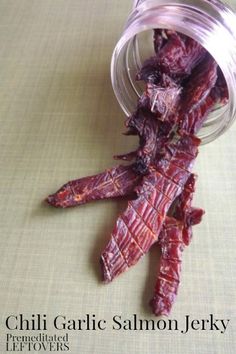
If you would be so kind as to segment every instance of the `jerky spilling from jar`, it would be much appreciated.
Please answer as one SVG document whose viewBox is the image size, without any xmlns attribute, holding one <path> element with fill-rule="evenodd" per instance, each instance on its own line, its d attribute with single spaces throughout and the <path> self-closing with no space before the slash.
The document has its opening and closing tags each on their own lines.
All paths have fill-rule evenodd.
<svg viewBox="0 0 236 354">
<path fill-rule="evenodd" d="M 154 45 L 155 55 L 145 61 L 135 79 L 145 82 L 145 90 L 138 101 L 136 110 L 126 121 L 127 135 L 138 135 L 139 145 L 135 151 L 114 157 L 131 163 L 127 166 L 119 165 L 97 175 L 86 177 L 71 181 L 64 185 L 54 194 L 46 199 L 51 206 L 66 208 L 105 198 L 125 197 L 129 199 L 126 210 L 118 217 L 108 242 L 101 256 L 101 266 L 103 279 L 107 283 L 138 262 L 150 249 L 154 243 L 160 244 L 161 254 L 155 289 L 150 304 L 154 315 L 168 315 L 177 296 L 180 280 L 182 255 L 185 247 L 189 245 L 192 237 L 192 226 L 201 222 L 204 211 L 192 206 L 196 177 L 192 171 L 201 141 L 196 135 L 212 110 L 218 103 L 225 104 L 228 100 L 228 90 L 223 74 L 215 61 L 201 45 L 187 36 L 169 30 L 155 29 L 154 34 Z"/>
</svg>

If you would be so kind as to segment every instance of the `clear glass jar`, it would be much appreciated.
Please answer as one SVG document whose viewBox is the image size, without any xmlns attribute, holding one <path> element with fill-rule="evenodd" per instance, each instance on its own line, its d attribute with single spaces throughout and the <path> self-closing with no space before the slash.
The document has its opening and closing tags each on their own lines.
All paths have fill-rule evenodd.
<svg viewBox="0 0 236 354">
<path fill-rule="evenodd" d="M 135 80 L 135 75 L 142 65 L 143 61 L 154 54 L 153 43 L 153 28 L 171 29 L 182 33 L 192 38 L 197 41 L 214 57 L 221 69 L 225 77 L 227 83 L 229 94 L 229 100 L 227 104 L 221 107 L 216 108 L 209 114 L 208 118 L 198 134 L 204 144 L 215 139 L 228 129 L 236 117 L 236 14 L 230 7 L 216 0 L 135 0 L 132 12 L 129 17 L 123 33 L 114 50 L 111 63 L 111 76 L 114 92 L 121 107 L 127 116 L 136 110 L 137 100 L 143 92 L 143 84 Z M 231 4 L 235 3 L 236 7 L 236 0 L 231 0 Z"/>
</svg>

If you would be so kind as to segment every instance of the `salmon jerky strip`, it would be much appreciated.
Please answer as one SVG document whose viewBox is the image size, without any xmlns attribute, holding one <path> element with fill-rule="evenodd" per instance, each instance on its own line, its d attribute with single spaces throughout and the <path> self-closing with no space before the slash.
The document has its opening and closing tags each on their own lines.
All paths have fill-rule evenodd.
<svg viewBox="0 0 236 354">
<path fill-rule="evenodd" d="M 55 194 L 51 195 L 47 198 L 47 202 L 52 206 L 64 208 L 71 207 L 87 203 L 88 202 L 107 198 L 111 198 L 130 195 L 134 192 L 135 187 L 141 182 L 141 176 L 137 175 L 134 170 L 134 165 L 130 165 L 128 166 L 122 166 L 114 167 L 94 176 L 90 176 L 71 181 L 62 186 Z"/>
<path fill-rule="evenodd" d="M 182 253 L 184 249 L 184 244 L 182 238 L 182 234 L 183 224 L 179 221 L 174 218 L 170 217 L 166 217 L 162 230 L 160 234 L 158 243 L 159 243 L 161 248 L 160 267 L 159 273 L 155 287 L 154 295 L 150 302 L 150 305 L 154 314 L 157 316 L 164 315 L 168 316 L 171 310 L 172 306 L 176 299 L 180 281 L 181 266 L 182 258 Z"/>
<path fill-rule="evenodd" d="M 180 284 L 180 280 L 182 257 L 183 250 L 187 246 L 185 242 L 183 229 L 184 223 L 172 217 L 166 217 L 165 222 L 161 231 L 158 242 L 161 247 L 160 268 L 159 273 L 155 287 L 154 295 L 150 302 L 150 305 L 154 314 L 158 316 L 163 315 L 169 315 L 176 298 Z M 203 214 L 201 209 L 196 209 L 198 212 L 198 218 L 191 218 L 191 226 L 201 222 L 201 218 Z"/>
<path fill-rule="evenodd" d="M 186 81 L 184 85 L 183 91 L 183 95 L 181 107 L 181 111 L 184 113 L 189 113 L 202 104 L 202 103 L 208 95 L 215 84 L 217 79 L 217 64 L 215 60 L 208 54 L 204 59 L 193 71 Z"/>
<path fill-rule="evenodd" d="M 199 208 L 192 207 L 192 203 L 193 197 L 195 191 L 196 175 L 191 174 L 187 181 L 183 191 L 181 194 L 176 200 L 174 204 L 173 217 L 180 221 L 182 221 L 183 225 L 183 241 L 185 245 L 189 245 L 192 237 L 192 226 L 200 223 L 205 211 Z"/>
<path fill-rule="evenodd" d="M 189 37 L 172 32 L 172 34 L 161 48 L 156 54 L 156 55 L 146 60 L 143 65 L 141 69 L 136 76 L 136 80 L 142 80 L 146 82 L 152 81 L 154 77 L 157 77 L 160 73 L 164 73 L 176 79 L 181 79 L 185 77 L 190 74 L 194 67 L 199 64 L 206 54 L 206 51 L 200 44 Z"/>
<path fill-rule="evenodd" d="M 127 154 L 115 156 L 116 159 L 129 160 L 135 159 L 134 170 L 139 174 L 147 174 L 149 170 L 149 166 L 154 158 L 157 154 L 170 139 L 170 135 L 172 128 L 168 123 L 163 123 L 157 120 L 153 114 L 145 108 L 138 108 L 136 112 L 129 117 L 126 122 L 126 127 L 134 132 L 139 136 L 139 146 L 137 150 L 133 152 Z"/>
<path fill-rule="evenodd" d="M 149 175 L 143 177 L 142 184 L 136 187 L 137 199 L 128 202 L 128 207 L 120 216 L 117 221 L 109 242 L 102 254 L 101 261 L 104 282 L 109 282 L 132 265 L 136 264 L 139 259 L 144 255 L 157 240 L 167 213 L 172 203 L 181 192 L 190 174 L 187 168 L 187 163 L 184 169 L 172 164 L 171 160 L 167 161 L 159 166 L 159 170 L 151 172 Z M 175 145 L 177 150 L 186 150 L 192 156 L 188 166 L 192 169 L 192 161 L 196 158 L 198 150 L 197 150 L 200 140 L 195 137 L 188 136 L 182 138 Z"/>
<path fill-rule="evenodd" d="M 194 208 L 191 205 L 195 188 L 196 176 L 191 174 L 180 196 L 176 199 L 174 207 L 172 211 L 172 217 L 166 217 L 166 218 L 161 231 L 158 242 L 160 244 L 161 248 L 160 269 L 155 288 L 154 295 L 150 303 L 150 305 L 155 315 L 169 315 L 176 298 L 180 282 L 182 255 L 185 246 L 189 245 L 192 235 L 192 225 L 200 224 L 204 212 L 202 209 Z"/>
</svg>

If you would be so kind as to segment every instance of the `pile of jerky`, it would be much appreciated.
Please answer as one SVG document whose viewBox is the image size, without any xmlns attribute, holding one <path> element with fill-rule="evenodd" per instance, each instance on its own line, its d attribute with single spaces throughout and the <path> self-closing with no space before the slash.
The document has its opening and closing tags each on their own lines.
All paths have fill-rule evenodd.
<svg viewBox="0 0 236 354">
<path fill-rule="evenodd" d="M 228 99 L 228 90 L 222 72 L 208 52 L 199 43 L 184 35 L 169 30 L 155 29 L 154 34 L 154 43 L 155 55 L 145 61 L 136 78 L 145 82 L 146 89 L 138 101 L 137 109 L 126 121 L 127 135 L 138 135 L 139 145 L 136 151 L 114 157 L 126 161 L 130 161 L 130 165 L 122 165 L 109 169 L 102 173 L 68 182 L 54 194 L 47 197 L 47 202 L 56 207 L 64 208 L 79 205 L 95 200 L 125 196 L 129 196 L 128 207 L 118 218 L 111 234 L 110 240 L 101 255 L 101 263 L 104 281 L 109 282 L 133 265 L 147 252 L 154 243 L 159 243 L 161 251 L 160 265 L 157 271 L 157 279 L 153 297 L 150 302 L 154 315 L 168 315 L 176 298 L 180 281 L 181 263 L 183 250 L 190 243 L 192 236 L 192 226 L 200 222 L 204 211 L 192 206 L 196 177 L 191 171 L 198 152 L 198 147 L 201 141 L 196 135 L 210 112 L 217 103 L 226 104 Z"/>
</svg>

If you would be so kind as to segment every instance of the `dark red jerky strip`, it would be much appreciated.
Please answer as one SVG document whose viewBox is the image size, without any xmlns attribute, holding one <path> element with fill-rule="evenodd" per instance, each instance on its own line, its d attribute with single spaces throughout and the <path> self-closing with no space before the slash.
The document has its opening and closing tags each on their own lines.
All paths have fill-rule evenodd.
<svg viewBox="0 0 236 354">
<path fill-rule="evenodd" d="M 193 135 L 187 134 L 183 134 L 176 144 L 176 146 L 179 151 L 183 151 L 188 154 L 190 154 L 195 159 L 198 153 L 198 146 L 200 145 L 201 141 L 200 139 Z"/>
<path fill-rule="evenodd" d="M 147 195 L 151 197 L 154 189 L 158 189 L 159 192 L 170 199 L 174 199 L 176 192 L 176 186 L 179 190 L 180 193 L 182 188 L 171 180 L 162 175 L 159 171 L 154 171 L 151 173 L 142 180 L 142 184 L 138 185 L 135 189 L 136 192 L 139 197 L 143 194 Z"/>
<path fill-rule="evenodd" d="M 186 182 L 186 177 L 187 179 L 190 174 L 190 172 L 186 170 L 184 170 L 175 165 L 170 161 L 165 161 L 166 163 L 162 165 L 160 164 L 160 168 L 157 169 L 162 172 L 163 176 L 164 176 L 175 183 L 181 187 L 183 187 Z"/>
<path fill-rule="evenodd" d="M 101 258 L 104 282 L 109 282 L 129 267 L 130 264 L 135 264 L 150 248 L 153 243 L 157 241 L 158 235 L 161 229 L 167 211 L 172 203 L 173 200 L 168 198 L 158 190 L 152 188 L 147 193 L 147 188 L 136 200 L 128 202 L 128 207 L 120 216 L 117 221 L 111 236 L 111 239 L 103 252 Z M 116 255 L 115 260 L 112 256 L 113 243 L 117 244 L 120 256 Z M 179 186 L 175 185 L 175 189 L 173 192 L 174 199 L 180 192 Z M 136 245 L 136 249 L 137 253 L 135 257 L 132 255 L 134 245 Z M 145 176 L 144 179 L 147 186 L 149 176 Z M 162 208 L 158 206 L 162 200 L 166 200 L 162 204 Z M 154 205 L 150 203 L 154 201 Z M 166 177 L 160 177 L 164 179 Z"/>
<path fill-rule="evenodd" d="M 113 231 L 109 245 L 102 254 L 100 262 L 102 268 L 103 278 L 105 282 L 109 282 L 114 278 L 113 274 L 117 275 L 125 271 L 129 267 L 136 263 L 144 253 L 143 253 L 142 249 L 135 240 L 134 238 L 129 237 L 129 230 L 126 225 L 122 218 L 118 218 L 117 222 Z M 118 236 L 114 238 L 113 234 Z"/>
<path fill-rule="evenodd" d="M 192 135 L 187 135 L 182 132 L 181 139 L 176 143 L 170 143 L 166 144 L 162 152 L 162 160 L 158 159 L 158 160 L 154 162 L 154 165 L 158 166 L 163 164 L 164 168 L 170 162 L 175 165 L 182 169 L 187 170 L 191 169 L 193 163 L 198 153 L 198 148 L 200 141 L 199 139 Z"/>
<path fill-rule="evenodd" d="M 176 33 L 176 34 L 172 36 L 162 48 L 159 53 L 158 58 L 160 69 L 171 76 L 182 76 L 189 75 L 194 67 L 204 58 L 206 52 L 204 48 L 198 43 L 192 39 L 188 37 L 181 36 Z"/>
<path fill-rule="evenodd" d="M 180 107 L 178 115 L 179 127 L 179 131 L 185 132 L 190 134 L 194 134 L 199 131 L 208 115 L 213 108 L 217 101 L 218 97 L 214 93 L 214 86 L 216 82 L 217 78 L 217 65 L 213 58 L 208 54 L 203 61 L 195 68 L 193 72 L 188 79 L 188 81 L 184 88 L 182 101 L 180 99 Z"/>
<path fill-rule="evenodd" d="M 181 270 L 182 254 L 184 248 L 184 244 L 182 238 L 182 223 L 173 218 L 166 217 L 162 230 L 159 237 L 159 243 L 161 247 L 160 269 L 154 292 L 154 296 L 150 302 L 150 305 L 154 314 L 158 316 L 162 315 L 166 315 L 168 316 L 171 310 L 172 306 L 175 301 L 179 287 Z"/>
<path fill-rule="evenodd" d="M 175 32 L 173 32 L 172 36 L 170 36 L 164 46 L 158 51 L 157 55 L 150 58 L 145 61 L 140 71 L 137 75 L 137 80 L 142 80 L 146 82 L 153 82 L 153 78 L 156 82 L 163 72 L 169 74 L 173 74 L 173 71 L 176 75 L 176 67 L 178 73 L 180 68 L 179 65 L 179 57 L 183 56 L 184 50 L 185 50 L 185 46 L 184 42 L 179 35 Z M 181 65 L 181 73 L 182 75 L 183 69 Z"/>
<path fill-rule="evenodd" d="M 160 49 L 163 45 L 164 39 L 163 34 L 163 30 L 161 29 L 154 29 L 154 33 L 153 37 L 154 47 L 155 52 L 158 53 Z"/>
<path fill-rule="evenodd" d="M 167 157 L 168 160 L 172 162 L 172 163 L 180 168 L 185 170 L 190 168 L 191 169 L 193 162 L 193 157 L 189 154 L 183 151 L 175 150 L 173 154 L 170 155 L 170 157 Z M 168 147 L 167 148 L 168 150 Z"/>
<path fill-rule="evenodd" d="M 156 55 L 146 60 L 143 65 L 141 69 L 136 76 L 136 80 L 142 80 L 146 82 L 151 82 L 156 83 L 160 81 L 163 73 L 169 74 L 173 74 L 173 68 L 176 72 L 176 65 L 179 71 L 179 69 L 177 61 L 179 61 L 179 56 L 183 55 L 185 49 L 185 45 L 183 40 L 177 33 L 173 31 L 165 42 L 165 44 L 160 46 L 158 51 Z M 154 41 L 155 39 L 155 32 L 154 34 Z M 181 70 L 182 73 L 182 67 Z"/>
<path fill-rule="evenodd" d="M 138 174 L 145 174 L 148 172 L 148 168 L 153 159 L 157 156 L 157 151 L 158 153 L 169 139 L 169 134 L 171 130 L 171 126 L 168 124 L 160 122 L 155 118 L 155 115 L 150 112 L 145 108 L 138 108 L 134 114 L 128 118 L 126 122 L 126 126 L 133 131 L 136 131 L 139 136 L 139 147 L 136 151 L 126 154 L 117 156 L 114 158 L 120 158 L 124 160 L 131 160 L 134 158 L 136 159 L 135 170 Z"/>
<path fill-rule="evenodd" d="M 163 29 L 154 29 L 153 41 L 154 43 L 154 49 L 156 53 L 157 54 L 158 54 L 160 50 L 167 41 L 170 34 L 168 36 L 168 31 L 167 31 Z"/>
<path fill-rule="evenodd" d="M 181 131 L 187 133 L 194 134 L 198 132 L 204 123 L 208 115 L 212 110 L 217 102 L 218 98 L 216 94 L 214 94 L 215 90 L 213 89 L 206 99 L 202 102 L 200 106 L 197 107 L 189 113 L 188 114 L 184 114 L 179 123 L 179 129 L 180 133 Z"/>
<path fill-rule="evenodd" d="M 172 180 L 182 186 L 186 183 L 185 175 L 186 171 L 189 175 L 191 170 L 195 159 L 198 153 L 198 147 L 200 143 L 200 139 L 199 139 L 194 136 L 188 135 L 184 135 L 174 144 L 170 144 L 166 146 L 165 153 L 164 157 L 162 159 L 155 162 L 155 168 L 162 173 L 168 178 Z M 183 180 L 180 178 L 183 173 Z"/>
<path fill-rule="evenodd" d="M 189 245 L 192 238 L 192 226 L 199 224 L 201 222 L 202 218 L 205 213 L 201 208 L 190 208 L 190 209 L 186 215 L 185 214 L 185 218 L 183 230 L 183 241 L 187 247 Z"/>
<path fill-rule="evenodd" d="M 202 217 L 204 214 L 204 210 L 196 208 L 192 208 L 192 203 L 193 195 L 195 191 L 196 176 L 193 174 L 191 174 L 185 185 L 183 191 L 174 203 L 173 217 L 178 220 L 183 222 L 183 241 L 185 245 L 189 245 L 192 237 L 192 226 L 197 224 L 201 222 Z"/>
<path fill-rule="evenodd" d="M 155 147 L 159 129 L 158 121 L 157 121 L 152 113 L 145 109 L 138 109 L 132 116 L 127 119 L 126 124 L 127 128 L 130 128 L 136 131 L 139 136 L 140 141 L 139 142 L 139 147 L 137 151 L 137 154 L 147 155 L 151 155 L 153 151 L 153 147 Z"/>
<path fill-rule="evenodd" d="M 160 79 L 163 73 L 167 74 L 172 77 L 177 81 L 177 77 L 181 78 L 185 77 L 190 74 L 194 67 L 199 64 L 206 54 L 206 50 L 198 43 L 192 39 L 186 36 L 177 34 L 177 33 L 172 31 L 163 45 L 157 47 L 158 51 L 157 51 L 156 55 L 146 60 L 143 65 L 141 69 L 136 76 L 136 80 L 142 80 L 148 82 L 157 83 Z M 158 38 L 158 42 L 161 40 Z"/>
<path fill-rule="evenodd" d="M 174 217 L 178 220 L 184 221 L 186 213 L 190 210 L 192 202 L 194 192 L 195 192 L 196 175 L 192 174 L 191 174 L 187 181 L 183 190 L 180 196 L 176 199 L 175 204 L 174 212 L 173 213 Z"/>
<path fill-rule="evenodd" d="M 181 265 L 182 253 L 184 249 L 184 246 L 189 245 L 192 235 L 192 225 L 198 224 L 201 221 L 204 211 L 191 206 L 195 188 L 196 176 L 192 173 L 187 181 L 181 194 L 176 198 L 172 212 L 173 217 L 166 217 L 166 218 L 161 231 L 158 242 L 160 244 L 161 248 L 160 270 L 156 285 L 155 287 L 154 296 L 150 303 L 155 315 L 169 315 L 174 302 L 176 298 L 180 281 Z"/>
<path fill-rule="evenodd" d="M 222 104 L 226 104 L 228 101 L 229 95 L 226 81 L 222 72 L 220 68 L 218 66 L 218 77 L 214 89 L 216 96 L 218 99 Z"/>
<path fill-rule="evenodd" d="M 180 103 L 181 107 L 180 114 L 188 114 L 196 108 L 201 105 L 208 95 L 215 84 L 217 79 L 217 64 L 213 58 L 208 54 L 201 63 L 196 67 L 188 78 L 184 86 L 183 93 L 183 97 Z"/>
<path fill-rule="evenodd" d="M 109 169 L 102 173 L 92 176 L 82 178 L 68 182 L 58 190 L 55 194 L 51 195 L 47 198 L 47 202 L 52 206 L 65 208 L 80 205 L 91 201 L 122 196 L 131 195 L 136 187 L 142 179 L 133 171 L 134 165 L 129 166 L 120 166 Z"/>
<path fill-rule="evenodd" d="M 176 36 L 176 32 L 172 30 L 164 29 L 154 29 L 153 42 L 154 40 L 154 49 L 157 55 L 158 54 L 159 54 L 160 49 L 167 43 L 169 39 L 171 39 L 174 35 L 174 37 Z M 177 35 L 185 41 L 187 37 L 184 35 L 180 33 Z"/>
<path fill-rule="evenodd" d="M 167 213 L 172 203 L 181 192 L 191 172 L 174 167 L 173 169 L 170 163 L 165 169 L 165 175 L 160 171 L 155 171 L 144 177 L 142 183 L 135 191 L 138 195 L 137 199 L 129 202 L 127 208 L 118 219 L 115 228 L 112 233 L 110 241 L 102 254 L 101 261 L 105 281 L 107 282 L 113 279 L 126 269 L 128 268 L 130 263 L 134 264 L 132 260 L 129 259 L 130 255 L 129 247 L 135 243 L 141 250 L 135 258 L 135 263 L 143 254 L 147 252 L 153 243 L 157 241 L 160 232 Z M 194 143 L 195 147 L 190 148 L 188 145 L 188 149 L 192 154 L 194 151 L 193 160 L 197 155 L 197 146 L 201 140 L 192 137 L 185 137 L 184 135 L 176 145 L 180 150 L 186 147 L 186 141 Z M 120 259 L 116 254 L 116 261 L 108 262 L 110 258 L 106 255 L 112 255 L 112 245 L 116 242 L 120 255 Z M 124 237 L 124 230 L 126 226 L 126 232 Z M 124 243 L 123 237 L 127 238 Z M 121 268 L 120 263 L 123 262 Z M 124 258 L 126 261 L 124 264 Z"/>
</svg>

